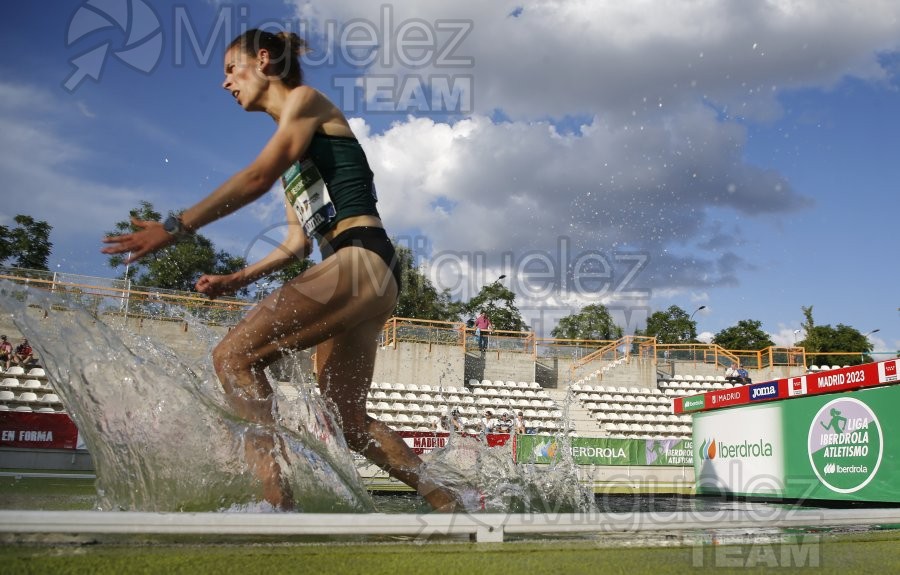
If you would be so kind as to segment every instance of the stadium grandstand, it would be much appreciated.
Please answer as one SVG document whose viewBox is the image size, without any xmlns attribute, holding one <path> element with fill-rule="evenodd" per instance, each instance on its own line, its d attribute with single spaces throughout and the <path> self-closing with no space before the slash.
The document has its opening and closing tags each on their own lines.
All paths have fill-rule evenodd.
<svg viewBox="0 0 900 575">
<path fill-rule="evenodd" d="M 757 351 L 726 350 L 712 344 L 658 345 L 653 338 L 627 336 L 615 341 L 597 341 L 541 339 L 529 332 L 495 331 L 486 354 L 479 353 L 472 329 L 460 323 L 393 318 L 385 326 L 367 406 L 371 415 L 400 431 L 436 431 L 441 417 L 457 410 L 467 433 L 478 433 L 486 409 L 497 415 L 523 413 L 528 430 L 536 434 L 636 438 L 690 438 L 690 416 L 673 414 L 672 398 L 731 387 L 722 374 L 726 366 L 739 361 L 756 382 L 828 369 L 832 366 L 806 365 L 804 349 L 775 347 Z M 226 332 L 254 302 L 230 298 L 211 301 L 192 293 L 152 289 L 130 289 L 119 280 L 6 269 L 0 279 L 35 290 L 52 292 L 104 322 L 121 325 L 164 342 L 181 356 L 198 360 L 207 348 L 198 346 L 192 325 L 201 324 L 213 334 Z M 66 409 L 41 366 L 27 371 L 14 365 L 0 378 L 0 410 L 54 414 L 64 413 Z M 301 366 L 276 366 L 272 373 L 288 398 L 296 394 L 296 373 L 304 374 L 308 382 L 316 370 L 315 353 L 294 356 Z M 14 338 L 20 333 L 9 317 L 1 319 L 0 328 Z M 30 312 L 47 314 L 32 304 Z"/>
</svg>

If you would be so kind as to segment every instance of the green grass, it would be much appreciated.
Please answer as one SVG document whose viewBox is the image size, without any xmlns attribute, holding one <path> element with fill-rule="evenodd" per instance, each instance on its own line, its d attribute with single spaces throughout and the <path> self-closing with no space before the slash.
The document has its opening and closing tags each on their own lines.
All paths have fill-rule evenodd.
<svg viewBox="0 0 900 575">
<path fill-rule="evenodd" d="M 97 497 L 94 479 L 52 478 L 0 476 L 0 509 L 59 510 L 90 510 L 95 508 Z"/>
<path fill-rule="evenodd" d="M 737 573 L 792 572 L 801 568 L 811 573 L 900 573 L 900 548 L 897 532 L 875 532 L 856 535 L 809 535 L 799 546 L 788 544 L 763 544 L 650 547 L 611 546 L 601 541 L 524 541 L 501 544 L 483 544 L 446 542 L 337 544 L 258 543 L 196 545 L 163 543 L 35 544 L 0 547 L 0 573 L 104 574 L 137 573 L 179 573 L 224 575 L 231 573 L 364 573 L 368 575 L 413 573 L 423 575 L 447 573 L 457 575 L 488 572 L 525 574 L 558 573 L 569 575 L 584 573 L 611 573 L 633 575 L 664 573 Z"/>
<path fill-rule="evenodd" d="M 623 533 L 593 536 L 520 538 L 503 544 L 475 544 L 456 539 L 417 541 L 397 537 L 341 538 L 102 535 L 42 535 L 0 536 L 0 575 L 22 573 L 71 573 L 112 574 L 129 573 L 252 574 L 301 573 L 432 574 L 464 575 L 496 572 L 520 575 L 599 573 L 643 574 L 676 573 L 791 573 L 801 569 L 810 573 L 900 573 L 900 530 L 862 531 L 850 529 L 821 529 L 814 532 L 794 530 L 781 534 L 788 543 L 769 543 L 765 534 L 755 538 L 753 530 L 728 532 L 717 541 L 737 542 L 741 545 L 717 545 L 711 532 Z M 30 478 L 0 477 L 0 509 L 92 510 L 96 499 L 93 480 L 64 478 Z M 414 512 L 418 499 L 395 494 L 384 497 L 384 506 L 393 505 L 392 512 Z"/>
</svg>

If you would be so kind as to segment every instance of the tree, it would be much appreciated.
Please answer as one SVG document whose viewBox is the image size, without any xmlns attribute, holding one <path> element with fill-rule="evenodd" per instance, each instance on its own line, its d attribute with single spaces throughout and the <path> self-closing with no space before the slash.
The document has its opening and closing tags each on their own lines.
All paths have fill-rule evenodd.
<svg viewBox="0 0 900 575">
<path fill-rule="evenodd" d="M 730 350 L 760 350 L 774 345 L 770 338 L 761 328 L 762 322 L 748 319 L 739 321 L 736 326 L 726 328 L 716 334 L 712 340 L 713 343 Z"/>
<path fill-rule="evenodd" d="M 260 300 L 299 275 L 314 265 L 314 262 L 308 258 L 296 258 L 284 267 L 269 275 L 254 282 L 255 286 L 254 295 L 255 299 Z M 245 293 L 249 290 L 244 290 L 240 293 Z"/>
<path fill-rule="evenodd" d="M 676 305 L 672 305 L 667 310 L 655 312 L 648 317 L 646 328 L 635 335 L 643 335 L 656 338 L 658 343 L 665 344 L 697 343 L 696 323 L 685 310 Z"/>
<path fill-rule="evenodd" d="M 408 248 L 395 243 L 397 256 L 401 271 L 401 281 L 402 285 L 394 315 L 405 318 L 440 321 L 455 321 L 459 320 L 458 306 L 453 305 L 446 290 L 439 293 L 430 280 L 416 266 L 412 251 Z"/>
<path fill-rule="evenodd" d="M 246 260 L 242 257 L 232 255 L 224 251 L 216 251 L 212 242 L 203 235 L 195 233 L 155 253 L 146 255 L 140 260 L 129 265 L 126 276 L 139 286 L 187 291 L 191 291 L 198 278 L 205 273 L 218 274 L 232 273 L 246 266 Z M 131 210 L 129 214 L 131 218 L 158 222 L 162 218 L 150 202 L 141 201 L 139 207 Z M 115 235 L 137 231 L 129 220 L 117 222 L 111 235 Z M 108 264 L 114 268 L 123 264 L 126 256 L 118 254 L 108 257 Z M 247 295 L 246 287 L 240 293 Z"/>
<path fill-rule="evenodd" d="M 46 221 L 36 220 L 30 216 L 21 214 L 14 217 L 17 226 L 11 229 L 5 226 L 0 226 L 0 264 L 9 265 L 8 260 L 12 259 L 12 265 L 21 268 L 40 270 L 48 270 L 48 262 L 53 244 L 48 240 L 52 227 Z"/>
<path fill-rule="evenodd" d="M 515 294 L 504 286 L 498 280 L 484 286 L 470 301 L 460 306 L 463 316 L 472 317 L 482 311 L 486 312 L 495 330 L 516 331 L 527 331 L 528 327 L 515 304 Z"/>
<path fill-rule="evenodd" d="M 839 324 L 834 328 L 830 325 L 816 326 L 813 316 L 813 306 L 801 307 L 804 317 L 803 328 L 806 334 L 805 339 L 796 343 L 806 350 L 807 360 L 810 364 L 843 365 L 854 365 L 873 361 L 867 353 L 872 351 L 872 347 L 865 335 L 850 326 Z M 816 355 L 836 352 L 858 352 L 844 355 Z"/>
<path fill-rule="evenodd" d="M 269 281 L 282 285 L 290 281 L 314 265 L 314 262 L 308 258 L 301 259 L 297 258 L 287 265 L 269 276 Z"/>
<path fill-rule="evenodd" d="M 606 306 L 599 304 L 592 304 L 583 308 L 577 313 L 561 318 L 557 326 L 551 331 L 552 337 L 560 339 L 593 340 L 615 340 L 621 338 L 623 334 L 622 328 L 615 324 Z"/>
</svg>

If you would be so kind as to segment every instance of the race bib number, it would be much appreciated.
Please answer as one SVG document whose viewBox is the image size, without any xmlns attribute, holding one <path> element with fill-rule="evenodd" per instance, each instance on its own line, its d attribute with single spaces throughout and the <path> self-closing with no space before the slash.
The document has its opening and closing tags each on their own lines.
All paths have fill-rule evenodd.
<svg viewBox="0 0 900 575">
<path fill-rule="evenodd" d="M 301 162 L 296 162 L 282 175 L 282 182 L 287 199 L 293 207 L 308 236 L 315 234 L 320 234 L 327 229 L 336 216 L 336 211 L 331 199 L 324 181 L 318 169 L 312 161 L 308 159 Z"/>
</svg>

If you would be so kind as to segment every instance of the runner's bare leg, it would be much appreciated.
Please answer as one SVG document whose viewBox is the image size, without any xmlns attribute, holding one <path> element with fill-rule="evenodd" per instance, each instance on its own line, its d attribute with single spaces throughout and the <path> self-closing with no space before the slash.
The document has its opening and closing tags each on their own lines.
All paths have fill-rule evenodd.
<svg viewBox="0 0 900 575">
<path fill-rule="evenodd" d="M 339 251 L 324 262 L 308 270 L 263 300 L 219 343 L 213 354 L 214 364 L 229 401 L 239 415 L 265 425 L 273 424 L 271 387 L 264 374 L 264 368 L 287 350 L 317 347 L 320 389 L 323 395 L 334 403 L 342 419 L 345 437 L 350 447 L 360 452 L 393 476 L 416 489 L 437 509 L 453 509 L 452 493 L 429 483 L 424 485 L 419 473 L 422 462 L 396 432 L 366 414 L 365 402 L 373 371 L 379 333 L 392 312 L 397 296 L 397 288 L 386 265 L 377 255 L 361 248 L 351 247 Z M 292 503 L 288 486 L 282 483 L 272 443 L 260 440 L 247 447 L 248 463 L 263 483 L 267 500 L 275 506 L 288 508 Z"/>
</svg>

